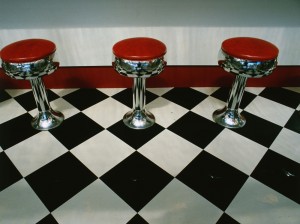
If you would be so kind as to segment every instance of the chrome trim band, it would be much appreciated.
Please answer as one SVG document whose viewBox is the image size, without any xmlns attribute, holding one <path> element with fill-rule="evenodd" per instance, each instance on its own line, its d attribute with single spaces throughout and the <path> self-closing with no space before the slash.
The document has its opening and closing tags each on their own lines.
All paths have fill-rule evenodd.
<svg viewBox="0 0 300 224">
<path fill-rule="evenodd" d="M 163 57 L 155 59 L 148 61 L 133 61 L 120 58 L 119 58 L 115 56 L 114 58 L 113 65 L 114 69 L 121 75 L 133 78 L 146 78 L 151 77 L 157 75 L 162 72 L 165 66 L 166 66 L 166 62 Z"/>
<path fill-rule="evenodd" d="M 223 51 L 222 52 L 222 48 L 219 52 L 218 59 L 218 63 L 225 71 L 241 76 L 249 78 L 258 78 L 262 77 L 267 76 L 273 72 L 277 65 L 277 58 L 276 58 L 272 60 L 262 61 L 255 61 L 245 60 L 237 58 L 230 56 Z"/>
<path fill-rule="evenodd" d="M 53 61 L 54 53 L 45 58 L 33 62 L 19 63 L 12 63 L 3 61 L 2 63 L 2 67 L 7 75 L 15 79 L 28 80 L 32 79 L 53 73 L 57 68 L 57 66 Z"/>
</svg>

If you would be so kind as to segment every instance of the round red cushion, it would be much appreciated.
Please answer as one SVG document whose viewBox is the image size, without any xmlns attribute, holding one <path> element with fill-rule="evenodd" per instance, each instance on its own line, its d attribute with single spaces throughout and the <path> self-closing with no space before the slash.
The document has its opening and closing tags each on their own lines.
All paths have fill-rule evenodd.
<svg viewBox="0 0 300 224">
<path fill-rule="evenodd" d="M 278 55 L 279 51 L 277 47 L 271 43 L 264 40 L 259 39 L 250 37 L 234 37 L 236 38 L 232 38 L 225 40 L 222 44 L 222 49 L 224 52 L 230 56 L 241 59 L 255 61 L 263 61 L 276 59 Z"/>
<path fill-rule="evenodd" d="M 166 54 L 166 48 L 165 44 L 158 40 L 152 38 L 142 37 L 135 37 L 137 38 L 132 38 L 126 39 L 116 43 L 113 47 L 113 53 L 116 57 L 129 60 L 138 61 L 150 60 L 154 59 L 159 58 Z"/>
<path fill-rule="evenodd" d="M 48 40 L 40 39 L 26 39 L 28 40 L 23 40 L 15 42 L 9 45 L 8 45 L 2 49 L 0 55 L 2 60 L 6 62 L 13 63 L 23 63 L 36 61 L 44 58 L 50 55 L 55 52 L 56 48 L 55 44 L 52 42 Z"/>
</svg>

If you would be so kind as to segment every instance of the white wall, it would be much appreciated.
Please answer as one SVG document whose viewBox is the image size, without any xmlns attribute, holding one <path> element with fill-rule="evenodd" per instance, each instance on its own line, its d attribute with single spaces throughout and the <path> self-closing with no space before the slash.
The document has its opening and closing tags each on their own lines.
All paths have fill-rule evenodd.
<svg viewBox="0 0 300 224">
<path fill-rule="evenodd" d="M 48 38 L 57 44 L 57 58 L 63 66 L 89 66 L 110 65 L 112 57 L 111 48 L 114 43 L 124 38 L 136 36 L 150 36 L 161 40 L 166 43 L 168 50 L 167 60 L 169 65 L 216 65 L 217 57 L 221 42 L 227 38 L 235 36 L 251 36 L 265 39 L 274 43 L 280 50 L 279 65 L 300 65 L 300 0 L 254 0 L 250 1 L 242 0 L 156 0 L 149 1 L 145 0 L 50 0 L 0 0 L 0 48 L 14 41 L 27 38 Z"/>
</svg>

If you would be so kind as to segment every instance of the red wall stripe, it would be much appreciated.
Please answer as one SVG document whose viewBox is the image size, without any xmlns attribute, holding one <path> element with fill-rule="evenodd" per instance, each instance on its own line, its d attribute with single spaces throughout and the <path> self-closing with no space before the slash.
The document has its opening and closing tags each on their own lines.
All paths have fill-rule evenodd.
<svg viewBox="0 0 300 224">
<path fill-rule="evenodd" d="M 132 79 L 117 74 L 111 66 L 104 66 L 92 67 L 61 67 L 53 74 L 44 77 L 45 84 L 47 88 L 127 88 L 132 86 Z M 234 76 L 226 72 L 221 68 L 217 66 L 167 66 L 164 71 L 160 75 L 153 77 L 147 79 L 146 87 L 214 87 L 231 86 Z M 249 78 L 247 82 L 247 86 L 260 87 L 293 87 L 297 86 L 300 87 L 300 66 L 278 66 L 272 74 L 263 78 Z M 13 79 L 5 75 L 2 69 L 0 69 L 0 89 L 19 88 L 30 88 L 30 83 L 27 81 Z"/>
</svg>

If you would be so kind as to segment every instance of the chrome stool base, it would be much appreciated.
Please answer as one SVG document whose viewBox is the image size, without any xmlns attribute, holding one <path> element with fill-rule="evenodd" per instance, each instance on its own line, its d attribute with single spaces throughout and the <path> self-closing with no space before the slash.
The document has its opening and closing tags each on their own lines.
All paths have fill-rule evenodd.
<svg viewBox="0 0 300 224">
<path fill-rule="evenodd" d="M 230 109 L 226 106 L 222 109 L 221 109 L 214 111 L 213 116 L 214 121 L 220 125 L 225 127 L 228 128 L 240 128 L 244 126 L 246 122 L 246 119 L 239 113 L 237 109 Z"/>
<path fill-rule="evenodd" d="M 153 114 L 145 109 L 143 110 L 132 110 L 126 113 L 123 118 L 123 121 L 125 125 L 133 129 L 144 129 L 152 126 L 155 122 L 155 118 Z"/>
<path fill-rule="evenodd" d="M 51 109 L 48 111 L 39 112 L 37 116 L 36 116 L 32 119 L 31 124 L 33 128 L 38 130 L 43 131 L 49 130 L 57 127 L 62 123 L 64 119 L 64 115 L 61 113 Z"/>
<path fill-rule="evenodd" d="M 32 88 L 33 93 L 36 103 L 38 111 L 38 113 L 33 119 L 31 123 L 32 127 L 38 130 L 46 131 L 59 126 L 63 121 L 64 120 L 64 116 L 61 112 L 55 111 L 52 109 L 48 101 L 47 93 L 45 88 L 44 83 L 41 77 L 37 77 L 39 78 L 31 79 L 30 81 Z"/>
</svg>

